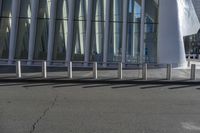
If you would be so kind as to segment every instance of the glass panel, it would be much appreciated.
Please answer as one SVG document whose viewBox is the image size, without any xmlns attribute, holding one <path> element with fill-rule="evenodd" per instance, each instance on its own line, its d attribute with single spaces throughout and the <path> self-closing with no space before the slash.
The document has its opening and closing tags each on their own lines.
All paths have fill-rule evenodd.
<svg viewBox="0 0 200 133">
<path fill-rule="evenodd" d="M 140 22 L 141 18 L 141 0 L 129 0 L 128 3 L 128 22 Z"/>
<path fill-rule="evenodd" d="M 68 0 L 58 0 L 57 3 L 57 14 L 56 18 L 59 19 L 68 19 L 68 9 L 69 11 L 68 6 Z"/>
<path fill-rule="evenodd" d="M 47 53 L 48 37 L 49 32 L 48 29 L 49 24 L 50 10 L 51 0 L 39 0 L 39 8 L 38 13 L 37 30 L 36 39 L 35 50 L 34 59 L 40 60 L 45 59 L 46 59 Z"/>
<path fill-rule="evenodd" d="M 56 60 L 65 60 L 66 53 L 67 47 L 67 41 L 68 29 L 67 25 L 68 21 L 68 1 L 66 0 L 58 0 L 57 7 L 57 11 L 56 15 L 57 14 L 55 34 L 54 48 L 53 55 L 53 59 Z"/>
<path fill-rule="evenodd" d="M 75 61 L 83 61 L 84 59 L 84 48 L 85 44 L 86 28 L 86 22 L 88 6 L 88 1 L 86 0 L 76 0 L 76 5 L 75 9 L 78 9 L 76 10 L 75 10 L 75 14 L 74 31 L 74 38 L 73 45 L 72 60 Z"/>
<path fill-rule="evenodd" d="M 129 0 L 128 3 L 128 18 L 127 33 L 127 37 L 126 54 L 126 62 L 131 63 L 139 63 L 140 49 L 140 30 L 141 12 L 141 0 Z"/>
<path fill-rule="evenodd" d="M 91 43 L 90 58 L 91 61 L 96 61 L 101 62 L 103 59 L 103 51 L 104 35 L 104 27 L 105 23 L 103 22 L 93 22 L 92 25 L 92 34 Z"/>
<path fill-rule="evenodd" d="M 11 12 L 12 4 L 12 0 L 2 0 L 2 6 L 1 17 L 11 17 Z"/>
<path fill-rule="evenodd" d="M 126 54 L 126 62 L 133 63 L 139 63 L 140 49 L 140 23 L 128 23 L 127 35 L 127 39 Z"/>
<path fill-rule="evenodd" d="M 28 57 L 28 48 L 29 38 L 29 34 L 31 19 L 31 4 L 30 0 L 21 0 L 20 15 L 18 23 L 19 23 L 18 26 L 17 41 L 16 45 L 15 58 L 18 59 L 27 59 Z"/>
<path fill-rule="evenodd" d="M 121 61 L 122 49 L 122 31 L 123 9 L 123 0 L 111 0 L 111 11 L 110 28 L 109 32 L 110 34 L 109 38 L 108 53 L 108 61 Z"/>
<path fill-rule="evenodd" d="M 11 12 L 12 0 L 3 0 L 2 3 L 1 15 L 0 22 L 0 58 L 4 58 L 6 59 L 8 58 L 9 48 L 9 40 L 10 36 L 11 24 Z"/>
<path fill-rule="evenodd" d="M 156 63 L 157 59 L 157 24 L 145 24 L 145 62 L 152 63 Z"/>
<path fill-rule="evenodd" d="M 106 0 L 94 0 L 93 6 L 93 10 L 92 25 L 92 34 L 90 50 L 90 61 L 95 61 L 102 62 L 103 58 L 103 51 L 104 35 L 105 22 L 106 12 Z"/>
<path fill-rule="evenodd" d="M 158 1 L 152 0 L 147 0 L 145 6 L 145 41 L 144 39 L 145 47 L 145 62 L 150 63 L 156 63 L 157 61 L 157 33 L 158 17 Z"/>
<path fill-rule="evenodd" d="M 92 20 L 95 21 L 105 21 L 106 13 L 106 0 L 94 0 L 93 5 L 93 15 Z"/>
</svg>

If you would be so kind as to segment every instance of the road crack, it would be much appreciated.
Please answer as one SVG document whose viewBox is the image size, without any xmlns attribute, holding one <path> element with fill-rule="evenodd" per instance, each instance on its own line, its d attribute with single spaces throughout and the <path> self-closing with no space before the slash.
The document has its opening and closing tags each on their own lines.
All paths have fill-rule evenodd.
<svg viewBox="0 0 200 133">
<path fill-rule="evenodd" d="M 29 133 L 33 133 L 35 130 L 40 121 L 46 116 L 49 111 L 53 108 L 57 101 L 58 96 L 56 96 L 50 105 L 45 109 L 40 117 L 33 123 L 32 128 Z"/>
</svg>

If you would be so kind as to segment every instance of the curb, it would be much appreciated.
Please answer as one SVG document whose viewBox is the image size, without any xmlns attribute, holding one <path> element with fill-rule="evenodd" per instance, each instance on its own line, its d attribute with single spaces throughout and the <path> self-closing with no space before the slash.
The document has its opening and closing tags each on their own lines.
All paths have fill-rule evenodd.
<svg viewBox="0 0 200 133">
<path fill-rule="evenodd" d="M 3 82 L 11 83 L 15 82 L 28 83 L 53 83 L 57 84 L 66 83 L 77 83 L 94 84 L 153 84 L 151 85 L 156 84 L 154 85 L 158 84 L 169 85 L 169 84 L 174 85 L 200 85 L 200 83 L 199 81 L 187 80 L 171 80 L 173 81 L 165 80 L 128 80 L 110 79 L 49 79 L 22 79 L 11 78 L 7 79 L 0 79 L 1 84 Z"/>
</svg>

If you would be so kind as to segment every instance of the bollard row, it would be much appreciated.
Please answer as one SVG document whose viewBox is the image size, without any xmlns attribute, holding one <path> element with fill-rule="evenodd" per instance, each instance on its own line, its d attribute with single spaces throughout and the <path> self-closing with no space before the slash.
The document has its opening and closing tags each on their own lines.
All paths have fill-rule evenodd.
<svg viewBox="0 0 200 133">
<path fill-rule="evenodd" d="M 142 67 L 142 79 L 144 80 L 148 80 L 148 66 L 147 64 L 143 64 Z M 172 64 L 167 64 L 166 73 L 166 80 L 172 80 Z M 16 77 L 18 78 L 22 78 L 21 63 L 21 61 L 17 61 L 16 64 Z M 46 79 L 48 77 L 47 72 L 47 62 L 45 61 L 43 61 L 42 66 L 42 77 Z M 190 77 L 191 80 L 196 80 L 196 66 L 195 64 L 191 64 L 191 68 Z M 117 72 L 118 76 L 118 79 L 123 79 L 123 65 L 120 61 L 120 63 L 118 63 L 118 68 Z M 93 79 L 98 79 L 98 64 L 99 63 L 95 62 L 93 64 Z M 72 62 L 69 62 L 68 65 L 68 77 L 69 79 L 73 79 L 73 69 L 72 71 L 73 67 Z"/>
</svg>

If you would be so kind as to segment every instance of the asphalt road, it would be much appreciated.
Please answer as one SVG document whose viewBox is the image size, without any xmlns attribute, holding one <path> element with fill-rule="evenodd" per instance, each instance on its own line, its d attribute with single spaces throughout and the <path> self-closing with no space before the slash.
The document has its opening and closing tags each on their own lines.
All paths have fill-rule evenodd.
<svg viewBox="0 0 200 133">
<path fill-rule="evenodd" d="M 146 84 L 140 85 L 121 85 L 99 84 L 62 84 L 40 83 L 36 84 L 16 83 L 0 83 L 0 133 L 200 133 L 200 86 L 174 85 L 150 85 Z"/>
</svg>

